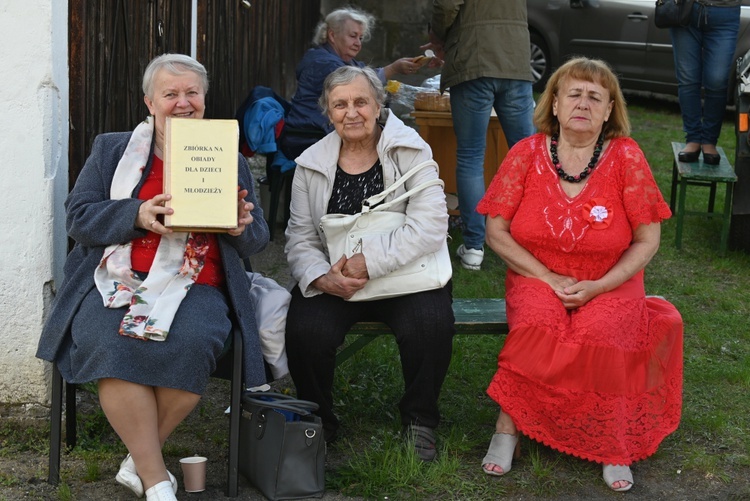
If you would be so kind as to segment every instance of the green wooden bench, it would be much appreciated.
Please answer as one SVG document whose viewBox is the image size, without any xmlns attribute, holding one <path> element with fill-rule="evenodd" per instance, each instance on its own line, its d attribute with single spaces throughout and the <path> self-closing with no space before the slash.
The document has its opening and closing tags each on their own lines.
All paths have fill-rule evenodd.
<svg viewBox="0 0 750 501">
<path fill-rule="evenodd" d="M 704 163 L 701 156 L 698 162 L 690 163 L 680 162 L 677 155 L 685 147 L 685 143 L 671 142 L 674 157 L 670 201 L 670 207 L 676 218 L 676 231 L 675 244 L 677 249 L 681 248 L 683 221 L 685 215 L 699 215 L 707 217 L 717 217 L 722 219 L 722 226 L 719 250 L 722 255 L 726 252 L 728 238 L 731 219 L 732 199 L 732 185 L 737 181 L 737 177 L 722 148 L 717 147 L 720 157 L 720 165 L 709 165 Z M 707 211 L 686 211 L 685 206 L 686 191 L 689 185 L 709 187 L 710 191 Z M 716 191 L 718 183 L 726 183 L 726 194 L 723 212 L 714 212 L 714 206 Z"/>
<path fill-rule="evenodd" d="M 472 299 L 454 298 L 453 303 L 455 321 L 456 335 L 467 334 L 471 335 L 486 334 L 499 335 L 508 333 L 508 326 L 504 299 Z M 386 324 L 379 322 L 359 322 L 349 331 L 349 335 L 357 335 L 355 339 L 339 351 L 336 357 L 336 367 L 341 364 L 365 346 L 381 335 L 389 335 L 393 333 Z"/>
</svg>

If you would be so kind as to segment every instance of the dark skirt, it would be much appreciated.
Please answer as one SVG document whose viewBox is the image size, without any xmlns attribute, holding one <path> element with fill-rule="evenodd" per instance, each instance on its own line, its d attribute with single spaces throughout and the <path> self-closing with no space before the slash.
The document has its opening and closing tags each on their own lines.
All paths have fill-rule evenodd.
<svg viewBox="0 0 750 501">
<path fill-rule="evenodd" d="M 110 309 L 104 307 L 102 297 L 96 288 L 92 289 L 84 300 L 71 325 L 71 332 L 58 354 L 56 362 L 63 377 L 68 382 L 78 384 L 105 378 L 115 378 L 143 385 L 178 389 L 200 394 L 204 392 L 209 376 L 215 370 L 217 360 L 231 331 L 228 300 L 221 290 L 213 286 L 193 284 L 178 309 L 165 341 L 142 340 L 121 335 L 117 331 L 127 308 Z"/>
</svg>

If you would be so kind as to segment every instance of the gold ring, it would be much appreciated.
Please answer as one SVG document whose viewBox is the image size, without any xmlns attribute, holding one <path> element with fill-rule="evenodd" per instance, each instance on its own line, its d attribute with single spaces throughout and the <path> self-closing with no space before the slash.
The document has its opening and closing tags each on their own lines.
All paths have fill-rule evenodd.
<svg viewBox="0 0 750 501">
<path fill-rule="evenodd" d="M 153 220 L 150 224 L 150 226 L 154 226 L 152 225 L 157 222 L 157 220 Z"/>
</svg>

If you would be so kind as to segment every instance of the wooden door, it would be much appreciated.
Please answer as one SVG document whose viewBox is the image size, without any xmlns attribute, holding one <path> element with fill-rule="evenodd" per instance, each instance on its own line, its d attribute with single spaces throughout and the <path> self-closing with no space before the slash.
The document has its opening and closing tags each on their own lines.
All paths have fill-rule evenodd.
<svg viewBox="0 0 750 501">
<path fill-rule="evenodd" d="M 197 58 L 206 66 L 211 82 L 207 102 L 207 116 L 217 118 L 231 118 L 251 89 L 257 85 L 270 87 L 283 97 L 291 99 L 296 87 L 295 67 L 305 51 L 310 47 L 314 29 L 320 19 L 320 0 L 251 0 L 249 8 L 244 7 L 243 1 L 233 0 L 198 1 L 198 37 Z"/>
<path fill-rule="evenodd" d="M 148 113 L 141 88 L 143 70 L 152 58 L 165 52 L 190 53 L 191 2 L 187 0 L 69 0 L 70 133 L 69 182 L 72 187 L 88 155 L 95 136 L 103 132 L 132 130 Z M 289 99 L 295 90 L 295 65 L 310 44 L 315 26 L 320 18 L 320 0 L 197 0 L 197 59 L 205 65 L 209 74 L 210 88 L 207 97 L 207 118 L 231 118 L 253 86 L 267 85 Z"/>
<path fill-rule="evenodd" d="M 182 0 L 69 0 L 70 127 L 69 180 L 71 188 L 89 153 L 94 137 L 103 132 L 131 130 L 148 115 L 141 88 L 141 78 L 146 65 L 156 55 L 167 52 L 190 52 L 190 2 Z"/>
</svg>

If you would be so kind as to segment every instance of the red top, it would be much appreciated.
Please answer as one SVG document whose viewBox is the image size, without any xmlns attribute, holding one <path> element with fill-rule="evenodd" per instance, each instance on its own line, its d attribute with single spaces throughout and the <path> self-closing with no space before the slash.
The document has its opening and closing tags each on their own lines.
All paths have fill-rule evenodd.
<svg viewBox="0 0 750 501">
<path fill-rule="evenodd" d="M 681 412 L 682 369 L 682 321 L 674 306 L 663 299 L 645 296 L 642 270 L 615 290 L 601 294 L 577 309 L 567 310 L 545 282 L 507 270 L 506 281 L 506 305 L 510 330 L 498 359 L 498 370 L 488 388 L 489 395 L 510 415 L 521 432 L 560 451 L 599 463 L 628 465 L 654 453 L 662 439 L 677 428 Z M 566 196 L 551 160 L 543 133 L 518 142 L 505 159 L 476 211 L 510 221 L 510 235 L 550 270 L 580 280 L 597 280 L 616 264 L 632 242 L 634 229 L 639 225 L 660 222 L 670 216 L 669 208 L 662 198 L 643 153 L 634 141 L 626 138 L 612 139 L 579 195 L 572 197 Z"/>
<path fill-rule="evenodd" d="M 195 283 L 220 287 L 224 285 L 225 278 L 216 234 L 206 233 L 209 247 L 204 265 Z M 154 260 L 156 252 L 160 242 L 161 235 L 148 230 L 147 236 L 132 240 L 131 265 L 133 270 L 141 272 L 148 272 Z M 139 200 L 148 200 L 159 194 L 163 193 L 163 161 L 154 155 L 151 170 L 138 196 Z"/>
</svg>

